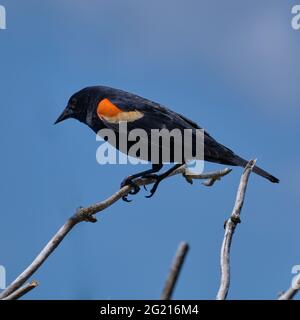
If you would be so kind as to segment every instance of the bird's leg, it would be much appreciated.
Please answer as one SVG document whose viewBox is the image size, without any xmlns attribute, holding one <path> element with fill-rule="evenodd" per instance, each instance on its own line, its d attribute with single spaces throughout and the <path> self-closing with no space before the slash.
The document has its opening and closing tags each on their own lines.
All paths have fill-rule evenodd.
<svg viewBox="0 0 300 320">
<path fill-rule="evenodd" d="M 124 179 L 121 184 L 121 188 L 125 186 L 126 185 L 128 185 L 132 187 L 132 190 L 128 193 L 133 195 L 138 193 L 140 190 L 140 188 L 133 180 L 139 177 L 145 177 L 159 171 L 162 167 L 164 165 L 160 164 L 153 164 L 151 169 L 140 172 L 129 176 Z M 127 199 L 127 195 L 126 195 L 122 197 L 123 200 L 127 202 L 129 202 L 131 201 Z"/>
<path fill-rule="evenodd" d="M 160 175 L 152 175 L 152 178 L 156 179 L 156 181 L 153 186 L 151 190 L 150 189 L 150 194 L 147 196 L 145 197 L 150 198 L 154 195 L 160 182 L 167 177 L 176 170 L 184 164 L 177 164 L 171 168 L 164 173 Z"/>
</svg>

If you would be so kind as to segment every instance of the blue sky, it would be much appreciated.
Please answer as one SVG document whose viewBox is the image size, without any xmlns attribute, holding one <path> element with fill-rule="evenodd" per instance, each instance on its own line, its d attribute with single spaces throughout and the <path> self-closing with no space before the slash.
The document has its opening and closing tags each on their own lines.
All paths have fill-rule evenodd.
<svg viewBox="0 0 300 320">
<path fill-rule="evenodd" d="M 32 260 L 55 232 L 76 209 L 104 199 L 117 190 L 122 178 L 141 169 L 131 165 L 98 165 L 95 158 L 98 145 L 94 134 L 79 122 L 69 121 L 57 126 L 52 124 L 65 106 L 70 95 L 82 87 L 99 84 L 125 89 L 166 105 L 196 121 L 218 140 L 246 158 L 258 158 L 258 164 L 280 178 L 282 183 L 275 185 L 255 175 L 251 176 L 242 218 L 232 245 L 232 282 L 228 299 L 272 299 L 291 284 L 291 267 L 300 263 L 299 238 L 300 210 L 299 184 L 300 174 L 299 165 L 300 153 L 297 141 L 300 133 L 299 78 L 300 32 L 291 28 L 291 7 L 298 2 L 285 0 L 259 1 L 218 0 L 159 1 L 121 0 L 25 1 L 1 0 L 7 11 L 7 30 L 0 30 L 1 158 L 1 185 L 0 263 L 7 269 L 7 282 L 11 282 Z M 191 247 L 174 295 L 178 299 L 215 299 L 219 281 L 219 253 L 224 231 L 223 223 L 231 211 L 242 169 L 234 168 L 233 172 L 212 188 L 206 188 L 196 181 L 191 187 L 180 176 L 164 181 L 152 199 L 143 198 L 143 191 L 129 204 L 120 201 L 101 214 L 97 224 L 83 223 L 77 226 L 57 250 L 34 276 L 41 285 L 27 295 L 26 299 L 146 299 L 159 298 L 173 256 L 180 241 L 188 241 Z M 206 170 L 221 169 L 220 165 L 206 164 Z"/>
</svg>

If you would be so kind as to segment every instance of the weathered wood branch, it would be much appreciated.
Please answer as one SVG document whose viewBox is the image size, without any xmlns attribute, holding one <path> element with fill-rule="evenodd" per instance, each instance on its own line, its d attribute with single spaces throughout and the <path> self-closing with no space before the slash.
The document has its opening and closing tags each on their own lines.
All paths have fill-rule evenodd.
<svg viewBox="0 0 300 320">
<path fill-rule="evenodd" d="M 116 202 L 129 193 L 132 188 L 129 186 L 125 186 L 103 201 L 94 204 L 88 207 L 78 209 L 57 232 L 27 268 L 4 290 L 0 293 L 0 300 L 10 295 L 17 290 L 33 275 L 60 244 L 70 231 L 79 223 L 85 221 L 93 223 L 97 221 L 95 214 L 102 211 Z M 185 177 L 186 180 L 190 182 L 194 179 L 212 179 L 215 181 L 230 173 L 232 169 L 225 168 L 224 170 L 196 175 L 189 175 L 184 165 L 171 174 L 170 176 L 181 174 Z M 140 186 L 150 184 L 156 181 L 150 178 L 140 178 L 134 181 Z"/>
<path fill-rule="evenodd" d="M 38 286 L 38 282 L 34 280 L 29 283 L 28 283 L 16 290 L 12 293 L 1 300 L 16 300 L 18 299 L 27 293 L 32 290 L 36 287 Z"/>
<path fill-rule="evenodd" d="M 290 288 L 281 294 L 278 298 L 278 300 L 292 300 L 299 291 L 300 289 L 300 274 L 298 274 L 293 280 Z"/>
<path fill-rule="evenodd" d="M 187 254 L 189 249 L 189 244 L 185 242 L 181 242 L 183 243 L 180 243 L 173 261 L 171 267 L 170 271 L 167 278 L 161 297 L 161 300 L 170 300 L 172 297 L 174 290 L 176 284 L 180 273 Z"/>
<path fill-rule="evenodd" d="M 227 296 L 229 290 L 230 282 L 230 254 L 231 244 L 234 232 L 237 225 L 240 221 L 240 216 L 244 201 L 248 180 L 251 172 L 254 166 L 255 166 L 256 160 L 250 160 L 245 168 L 240 180 L 234 207 L 231 214 L 229 219 L 225 222 L 225 231 L 223 240 L 221 248 L 220 263 L 221 267 L 221 277 L 219 290 L 216 299 L 219 300 L 225 300 Z"/>
</svg>

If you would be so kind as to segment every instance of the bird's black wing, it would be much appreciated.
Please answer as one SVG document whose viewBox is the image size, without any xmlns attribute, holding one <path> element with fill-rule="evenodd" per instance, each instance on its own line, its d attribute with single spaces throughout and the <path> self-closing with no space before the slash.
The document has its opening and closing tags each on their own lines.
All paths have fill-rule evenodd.
<svg viewBox="0 0 300 320">
<path fill-rule="evenodd" d="M 230 165 L 238 165 L 237 161 L 236 161 L 239 157 L 230 149 L 218 142 L 205 130 L 204 131 L 204 150 L 205 160 L 218 163 Z M 192 126 L 197 129 L 201 129 L 201 128 L 198 124 L 191 120 L 180 114 L 179 116 L 186 122 L 188 123 Z"/>
<path fill-rule="evenodd" d="M 128 130 L 137 129 L 143 129 L 149 134 L 151 129 L 166 129 L 170 130 L 177 129 L 183 130 L 184 129 L 196 129 L 195 124 L 185 120 L 185 119 L 175 112 L 159 104 L 135 95 L 128 95 L 116 96 L 118 95 L 109 97 L 109 101 L 123 111 L 124 113 L 129 112 L 139 112 L 142 116 L 136 120 L 132 121 L 127 121 Z M 106 121 L 106 125 L 114 129 L 115 130 L 119 130 L 119 123 Z"/>
<path fill-rule="evenodd" d="M 134 129 L 143 129 L 150 135 L 152 129 L 166 129 L 170 131 L 174 129 L 178 129 L 182 131 L 185 129 L 190 129 L 194 130 L 198 129 L 202 129 L 198 124 L 182 115 L 171 110 L 160 104 L 132 94 L 124 95 L 117 95 L 109 97 L 109 99 L 112 103 L 125 112 L 140 111 L 143 117 L 131 122 L 127 122 L 127 130 L 130 131 Z M 233 151 L 219 143 L 208 133 L 204 129 L 204 154 L 205 160 L 218 163 L 232 165 L 237 165 L 234 161 L 235 157 Z M 108 121 L 104 121 L 106 125 L 116 131 L 119 131 L 119 123 L 112 123 Z"/>
</svg>

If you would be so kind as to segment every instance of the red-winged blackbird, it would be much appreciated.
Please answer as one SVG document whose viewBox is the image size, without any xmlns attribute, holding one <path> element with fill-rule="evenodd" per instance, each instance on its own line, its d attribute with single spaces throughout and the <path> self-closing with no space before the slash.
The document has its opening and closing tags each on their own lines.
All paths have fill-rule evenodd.
<svg viewBox="0 0 300 320">
<path fill-rule="evenodd" d="M 60 122 L 69 118 L 74 118 L 86 124 L 96 133 L 101 129 L 108 128 L 113 129 L 116 135 L 116 143 L 115 147 L 128 154 L 128 150 L 135 142 L 128 141 L 128 149 L 123 151 L 118 142 L 120 133 L 118 129 L 119 123 L 125 121 L 127 124 L 128 132 L 133 129 L 143 129 L 148 133 L 153 129 L 167 129 L 170 131 L 174 129 L 178 129 L 182 132 L 185 128 L 194 130 L 201 129 L 196 123 L 181 115 L 157 103 L 125 91 L 104 86 L 96 86 L 83 89 L 76 93 L 70 98 L 67 106 L 55 123 Z M 204 160 L 226 165 L 246 167 L 247 161 L 234 153 L 233 151 L 219 143 L 205 131 L 204 134 Z M 122 182 L 121 186 L 128 185 L 132 187 L 130 194 L 135 194 L 139 191 L 139 187 L 134 183 L 134 179 L 141 177 L 153 177 L 156 181 L 153 186 L 148 197 L 151 197 L 155 192 L 159 183 L 170 174 L 184 163 L 186 158 L 161 175 L 155 175 L 163 166 L 163 161 L 152 164 L 152 168 L 129 176 Z M 274 183 L 279 183 L 278 179 L 255 165 L 252 171 Z M 145 159 L 151 161 L 151 153 L 149 148 L 149 159 Z M 147 145 L 151 146 L 151 141 L 149 140 Z M 126 195 L 123 199 L 127 201 Z"/>
</svg>

